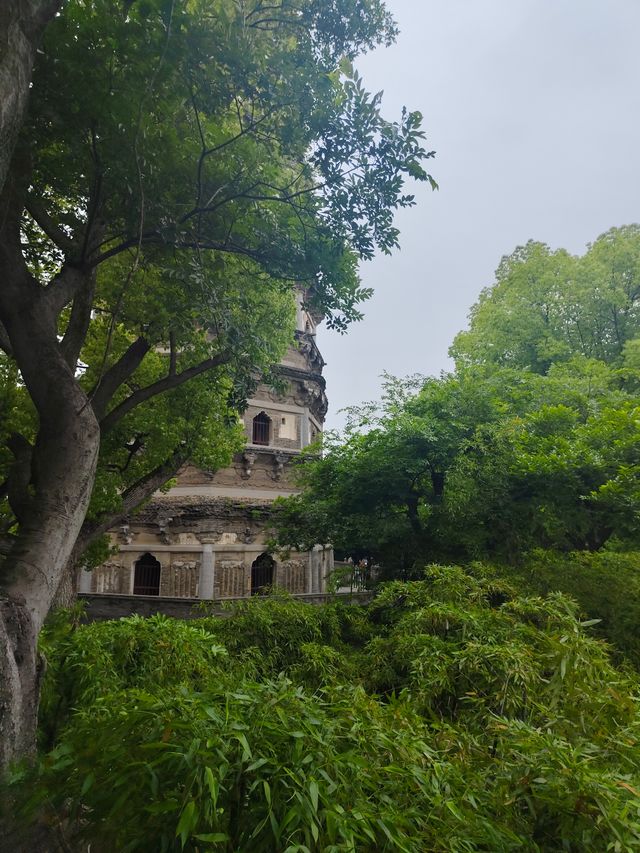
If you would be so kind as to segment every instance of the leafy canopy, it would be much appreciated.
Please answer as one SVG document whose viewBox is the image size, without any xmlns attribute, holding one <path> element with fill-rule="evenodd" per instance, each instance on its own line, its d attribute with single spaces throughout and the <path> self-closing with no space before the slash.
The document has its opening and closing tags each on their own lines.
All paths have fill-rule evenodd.
<svg viewBox="0 0 640 853">
<path fill-rule="evenodd" d="M 293 287 L 302 287 L 308 301 L 340 332 L 361 315 L 359 306 L 371 293 L 358 282 L 357 262 L 398 246 L 394 211 L 413 204 L 405 180 L 429 180 L 420 113 L 404 110 L 398 122 L 387 121 L 380 112 L 381 95 L 369 95 L 351 62 L 358 54 L 394 39 L 396 27 L 380 0 L 352 0 L 236 3 L 231 0 L 70 0 L 46 31 L 34 73 L 30 110 L 14 160 L 12 182 L 21 236 L 13 249 L 21 255 L 40 295 L 56 308 L 50 344 L 60 349 L 100 422 L 102 441 L 86 536 L 105 528 L 163 484 L 187 457 L 208 470 L 223 466 L 240 446 L 237 416 L 260 376 L 267 377 L 293 340 Z M 31 461 L 48 404 L 33 398 L 32 383 L 0 319 L 0 438 L 0 479 L 9 497 L 1 506 L 3 528 L 11 533 L 25 516 L 35 484 Z"/>
<path fill-rule="evenodd" d="M 277 536 L 282 547 L 307 546 L 316 541 L 331 542 L 339 552 L 357 559 L 367 557 L 381 566 L 382 574 L 407 576 L 427 556 L 438 560 L 500 559 L 517 563 L 530 548 L 595 551 L 607 545 L 636 548 L 640 531 L 640 415 L 638 341 L 640 231 L 636 225 L 610 231 L 597 240 L 581 260 L 532 242 L 501 262 L 495 287 L 484 292 L 471 313 L 471 329 L 458 335 L 452 350 L 458 360 L 456 372 L 436 378 L 415 377 L 404 382 L 387 377 L 382 403 L 351 408 L 345 433 L 327 437 L 322 454 L 308 459 L 299 471 L 302 494 L 281 502 Z"/>
</svg>

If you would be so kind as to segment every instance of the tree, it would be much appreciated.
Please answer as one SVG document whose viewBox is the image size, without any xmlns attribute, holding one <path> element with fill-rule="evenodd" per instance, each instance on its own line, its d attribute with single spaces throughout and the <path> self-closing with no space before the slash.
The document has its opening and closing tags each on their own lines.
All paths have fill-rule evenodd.
<svg viewBox="0 0 640 853">
<path fill-rule="evenodd" d="M 609 364 L 619 365 L 627 342 L 640 336 L 640 225 L 630 225 L 611 229 L 596 240 L 582 257 L 572 256 L 563 249 L 552 251 L 544 244 L 531 241 L 503 258 L 496 272 L 496 284 L 482 291 L 479 301 L 471 308 L 469 329 L 458 334 L 450 350 L 458 365 L 473 364 L 490 364 L 528 369 L 544 375 L 552 364 L 567 360 L 576 355 L 599 359 Z"/>
<path fill-rule="evenodd" d="M 444 375 L 441 379 L 415 377 L 403 382 L 387 376 L 382 406 L 368 405 L 350 408 L 350 419 L 344 435 L 325 436 L 322 456 L 312 454 L 299 468 L 300 494 L 280 501 L 276 520 L 279 542 L 284 547 L 309 547 L 315 542 L 331 542 L 337 550 L 356 558 L 367 558 L 382 565 L 386 576 L 410 576 L 415 560 L 426 553 L 431 558 L 443 553 L 438 531 L 449 504 L 449 480 L 459 460 L 469 449 L 479 426 L 493 422 L 499 415 L 491 386 Z"/>
<path fill-rule="evenodd" d="M 406 177 L 427 181 L 420 114 L 404 110 L 401 121 L 391 124 L 380 115 L 380 95 L 369 96 L 350 62 L 359 52 L 393 39 L 396 28 L 381 2 L 352 0 L 236 3 L 229 0 L 142 0 L 121 4 L 112 0 L 70 1 L 46 31 L 34 72 L 30 108 L 0 201 L 0 337 L 3 395 L 14 407 L 2 413 L 4 521 L 0 624 L 0 766 L 33 744 L 38 687 L 36 639 L 68 564 L 98 534 L 166 481 L 189 454 L 222 459 L 234 448 L 236 413 L 259 371 L 277 359 L 286 343 L 291 289 L 298 282 L 338 330 L 359 317 L 358 304 L 369 295 L 357 280 L 357 261 L 397 245 L 392 212 L 414 202 L 402 189 Z"/>
<path fill-rule="evenodd" d="M 322 540 L 355 557 L 369 556 L 381 565 L 385 576 L 407 576 L 424 559 L 441 561 L 498 560 L 514 563 L 532 548 L 597 551 L 611 540 L 637 547 L 640 511 L 640 416 L 639 399 L 632 387 L 633 368 L 615 369 L 598 360 L 578 357 L 550 368 L 547 376 L 513 368 L 469 367 L 453 375 L 427 380 L 416 395 L 389 395 L 380 415 L 366 406 L 344 435 L 331 437 L 322 457 L 311 458 L 300 470 L 301 494 L 281 501 L 277 521 L 279 541 L 284 548 Z"/>
</svg>

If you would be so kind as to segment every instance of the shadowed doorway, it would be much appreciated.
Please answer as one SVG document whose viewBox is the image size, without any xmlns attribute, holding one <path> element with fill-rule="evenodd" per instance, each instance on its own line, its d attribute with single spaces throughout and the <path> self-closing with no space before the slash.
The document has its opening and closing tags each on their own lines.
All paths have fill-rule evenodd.
<svg viewBox="0 0 640 853">
<path fill-rule="evenodd" d="M 273 584 L 274 577 L 275 561 L 269 554 L 263 552 L 253 563 L 251 569 L 251 595 L 262 595 L 267 594 Z"/>
<path fill-rule="evenodd" d="M 134 595 L 153 595 L 158 596 L 160 591 L 160 579 L 161 567 L 159 561 L 154 558 L 151 554 L 146 553 L 135 563 L 134 582 L 134 587 L 133 591 Z"/>
</svg>

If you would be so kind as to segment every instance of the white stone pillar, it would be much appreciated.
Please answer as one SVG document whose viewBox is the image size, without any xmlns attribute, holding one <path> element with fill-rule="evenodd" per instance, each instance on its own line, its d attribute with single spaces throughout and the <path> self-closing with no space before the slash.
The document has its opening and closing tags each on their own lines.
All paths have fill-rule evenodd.
<svg viewBox="0 0 640 853">
<path fill-rule="evenodd" d="M 199 580 L 199 599 L 214 600 L 215 561 L 212 543 L 204 543 L 202 549 L 201 562 Z"/>
<path fill-rule="evenodd" d="M 321 546 L 315 545 L 311 553 L 312 581 L 312 587 L 311 591 L 314 595 L 321 591 L 321 556 L 320 554 Z"/>
<path fill-rule="evenodd" d="M 81 568 L 79 571 L 79 575 L 78 590 L 81 593 L 91 593 L 92 589 L 92 571 L 87 571 Z"/>
<path fill-rule="evenodd" d="M 301 448 L 303 449 L 309 445 L 310 441 L 309 413 L 309 408 L 305 406 L 304 411 L 302 416 L 301 431 Z"/>
</svg>

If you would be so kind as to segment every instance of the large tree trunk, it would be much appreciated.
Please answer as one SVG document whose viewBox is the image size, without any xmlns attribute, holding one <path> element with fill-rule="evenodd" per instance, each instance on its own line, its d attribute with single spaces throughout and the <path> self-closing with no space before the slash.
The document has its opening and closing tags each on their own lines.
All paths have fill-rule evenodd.
<svg viewBox="0 0 640 853">
<path fill-rule="evenodd" d="M 0 191 L 4 185 L 16 140 L 22 124 L 26 110 L 36 49 L 45 26 L 60 7 L 61 0 L 1 0 L 0 5 Z"/>
<path fill-rule="evenodd" d="M 36 643 L 86 515 L 94 481 L 101 433 L 93 408 L 76 379 L 74 369 L 66 360 L 58 338 L 56 292 L 51 285 L 42 288 L 29 274 L 21 254 L 19 221 L 22 208 L 8 181 L 1 199 L 0 240 L 0 321 L 10 342 L 11 350 L 39 417 L 38 435 L 32 449 L 24 436 L 19 443 L 13 480 L 17 494 L 8 495 L 20 526 L 13 545 L 0 567 L 0 713 L 0 771 L 12 760 L 28 755 L 34 749 L 39 683 L 39 672 Z"/>
<path fill-rule="evenodd" d="M 99 444 L 99 427 L 85 398 L 85 411 L 74 423 L 77 406 L 53 416 L 51 421 L 58 424 L 59 432 L 35 447 L 34 465 L 38 471 L 36 493 L 33 504 L 22 524 L 17 542 L 2 568 L 0 595 L 0 677 L 0 766 L 30 753 L 34 749 L 39 685 L 39 667 L 36 647 L 38 634 L 50 609 L 85 516 L 94 480 Z M 60 407 L 68 403 L 61 394 Z"/>
<path fill-rule="evenodd" d="M 37 653 L 37 636 L 33 622 L 25 605 L 8 598 L 1 598 L 0 603 L 0 767 L 5 766 L 17 756 L 32 752 L 37 718 L 41 665 Z"/>
</svg>

